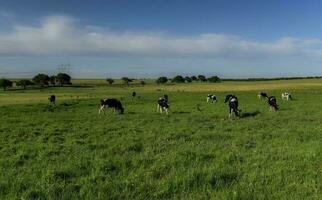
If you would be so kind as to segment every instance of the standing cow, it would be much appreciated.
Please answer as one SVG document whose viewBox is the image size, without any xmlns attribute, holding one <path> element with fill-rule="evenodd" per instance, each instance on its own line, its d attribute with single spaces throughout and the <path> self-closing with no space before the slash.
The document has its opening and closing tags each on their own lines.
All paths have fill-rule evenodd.
<svg viewBox="0 0 322 200">
<path fill-rule="evenodd" d="M 132 92 L 132 98 L 133 100 L 136 96 L 136 92 L 134 92 L 136 91 Z"/>
<path fill-rule="evenodd" d="M 279 107 L 277 104 L 277 101 L 275 97 L 273 96 L 272 96 L 268 98 L 268 102 L 270 109 L 271 112 L 273 110 L 276 111 L 280 108 Z"/>
<path fill-rule="evenodd" d="M 56 98 L 56 96 L 54 95 L 50 95 L 48 99 L 49 103 L 49 106 L 55 106 Z"/>
<path fill-rule="evenodd" d="M 241 110 L 238 109 L 238 98 L 234 95 L 231 94 L 227 95 L 225 99 L 225 103 L 227 103 L 228 101 L 229 105 L 229 117 L 231 117 L 231 114 L 234 113 L 236 117 L 239 117 L 240 115 Z"/>
<path fill-rule="evenodd" d="M 290 93 L 285 92 L 281 94 L 282 100 L 288 100 L 286 101 L 292 100 L 292 94 Z"/>
<path fill-rule="evenodd" d="M 164 110 L 167 116 L 168 115 L 169 103 L 168 99 L 168 95 L 165 94 L 164 96 L 159 98 L 157 102 L 157 111 L 161 113 L 162 114 Z"/>
<path fill-rule="evenodd" d="M 212 103 L 217 102 L 217 100 L 216 96 L 212 94 L 208 94 L 206 99 L 208 103 L 210 100 Z"/>
</svg>

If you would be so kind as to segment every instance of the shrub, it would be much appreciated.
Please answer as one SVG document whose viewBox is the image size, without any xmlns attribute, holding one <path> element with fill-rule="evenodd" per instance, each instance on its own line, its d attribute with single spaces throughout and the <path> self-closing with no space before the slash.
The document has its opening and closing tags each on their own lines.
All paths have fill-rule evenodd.
<svg viewBox="0 0 322 200">
<path fill-rule="evenodd" d="M 203 75 L 198 75 L 198 80 L 202 82 L 206 82 L 207 80 L 205 76 Z"/>
<path fill-rule="evenodd" d="M 33 82 L 29 80 L 25 79 L 23 79 L 18 81 L 17 80 L 16 85 L 24 88 L 25 90 L 27 86 L 33 85 Z"/>
<path fill-rule="evenodd" d="M 7 79 L 2 78 L 1 80 L 0 78 L 0 87 L 2 87 L 4 91 L 9 87 L 12 87 L 13 82 Z"/>
<path fill-rule="evenodd" d="M 146 84 L 146 82 L 142 80 L 140 82 L 141 86 L 145 86 Z"/>
<path fill-rule="evenodd" d="M 107 78 L 106 80 L 109 85 L 112 85 L 114 82 L 114 80 L 110 78 Z"/>
<path fill-rule="evenodd" d="M 157 84 L 164 84 L 168 82 L 168 78 L 166 77 L 159 77 L 156 81 Z"/>
<path fill-rule="evenodd" d="M 190 83 L 192 82 L 192 79 L 188 76 L 186 77 L 185 78 L 185 82 Z"/>
<path fill-rule="evenodd" d="M 215 83 L 220 82 L 221 81 L 219 77 L 217 76 L 212 76 L 206 80 L 208 80 L 208 82 Z"/>
<path fill-rule="evenodd" d="M 168 82 L 168 78 L 164 76 L 162 76 L 160 77 L 156 80 L 157 85 L 158 84 L 164 84 Z"/>
<path fill-rule="evenodd" d="M 125 86 L 126 84 L 127 86 L 131 83 L 130 82 L 134 81 L 133 80 L 127 77 L 122 77 L 122 80 Z"/>
<path fill-rule="evenodd" d="M 68 84 L 66 85 L 70 85 L 72 84 L 71 82 L 71 78 L 68 74 L 64 73 L 59 73 L 58 75 L 57 73 L 56 79 L 60 86 L 63 87 L 61 86 Z"/>
<path fill-rule="evenodd" d="M 185 80 L 182 76 L 179 75 L 175 76 L 172 80 L 172 82 L 177 83 L 184 83 L 185 81 Z"/>
<path fill-rule="evenodd" d="M 50 84 L 48 82 L 50 81 L 50 77 L 48 75 L 44 74 L 39 74 L 35 76 L 32 80 L 35 84 L 42 86 Z"/>
<path fill-rule="evenodd" d="M 191 76 L 191 80 L 193 81 L 197 81 L 199 79 L 195 76 Z"/>
<path fill-rule="evenodd" d="M 53 76 L 50 76 L 50 80 L 49 81 L 51 85 L 55 86 L 57 81 L 57 78 L 54 74 Z"/>
</svg>

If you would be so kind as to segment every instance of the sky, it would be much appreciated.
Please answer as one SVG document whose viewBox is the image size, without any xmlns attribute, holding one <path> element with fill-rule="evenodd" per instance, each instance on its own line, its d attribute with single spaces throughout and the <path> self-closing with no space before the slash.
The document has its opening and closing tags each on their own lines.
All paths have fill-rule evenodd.
<svg viewBox="0 0 322 200">
<path fill-rule="evenodd" d="M 65 70 L 75 78 L 105 78 L 109 77 L 118 78 L 124 76 L 136 78 L 154 78 L 159 76 L 190 75 L 203 74 L 207 76 L 216 75 L 226 78 L 305 76 L 322 76 L 322 1 L 274 0 L 267 1 L 257 0 L 224 0 L 220 1 L 196 0 L 114 0 L 93 0 L 89 1 L 63 0 L 0 0 L 0 77 L 31 77 L 38 73 L 54 74 L 60 71 L 62 66 L 68 66 Z"/>
</svg>

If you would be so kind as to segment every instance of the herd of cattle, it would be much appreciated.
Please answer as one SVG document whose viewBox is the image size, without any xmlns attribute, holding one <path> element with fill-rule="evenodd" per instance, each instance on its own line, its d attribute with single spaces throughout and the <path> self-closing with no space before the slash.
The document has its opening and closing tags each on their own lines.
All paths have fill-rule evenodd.
<svg viewBox="0 0 322 200">
<path fill-rule="evenodd" d="M 120 114 L 124 114 L 124 109 L 121 102 L 116 99 L 112 98 L 110 99 L 102 99 L 100 100 L 101 104 L 101 106 L 99 110 L 100 115 L 103 111 L 104 113 L 107 108 L 113 108 L 115 112 L 117 110 Z M 227 103 L 228 101 L 229 109 L 229 116 L 231 116 L 233 112 L 237 118 L 238 116 L 239 118 L 241 110 L 238 109 L 238 97 L 232 94 L 228 94 L 226 97 L 224 102 Z M 268 96 L 267 93 L 263 92 L 259 92 L 258 95 L 259 100 L 264 98 L 268 100 L 268 104 L 271 112 L 271 110 L 277 111 L 279 108 L 277 101 L 275 96 Z M 168 115 L 169 103 L 168 95 L 165 94 L 164 96 L 159 98 L 157 102 L 157 111 L 161 113 L 162 115 L 163 111 Z M 206 100 L 213 103 L 217 102 L 217 97 L 213 94 L 208 94 Z M 287 92 L 281 94 L 282 100 L 292 100 L 292 96 L 291 93 L 285 93 Z M 50 107 L 51 106 L 55 105 L 56 98 L 54 94 L 48 97 L 49 103 Z M 132 98 L 135 98 L 137 92 L 133 92 L 132 94 Z"/>
</svg>

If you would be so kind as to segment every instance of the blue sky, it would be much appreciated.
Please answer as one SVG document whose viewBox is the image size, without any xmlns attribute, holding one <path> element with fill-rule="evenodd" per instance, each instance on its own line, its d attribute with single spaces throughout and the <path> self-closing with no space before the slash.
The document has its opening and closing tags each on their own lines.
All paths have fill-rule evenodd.
<svg viewBox="0 0 322 200">
<path fill-rule="evenodd" d="M 38 72 L 53 74 L 61 64 L 71 63 L 70 73 L 77 78 L 99 78 L 129 76 L 134 77 L 155 77 L 163 75 L 172 76 L 176 74 L 189 75 L 196 74 L 217 75 L 227 78 L 301 76 L 322 75 L 322 5 L 321 1 L 284 1 L 280 0 L 262 1 L 229 1 L 177 1 L 145 1 L 135 0 L 101 1 L 97 0 L 87 1 L 36 0 L 22 1 L 13 0 L 9 1 L 0 0 L 0 77 L 26 77 L 31 76 Z"/>
</svg>

